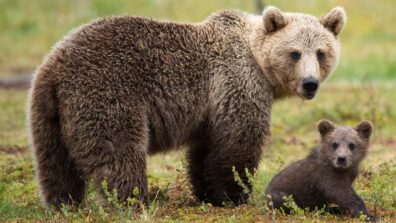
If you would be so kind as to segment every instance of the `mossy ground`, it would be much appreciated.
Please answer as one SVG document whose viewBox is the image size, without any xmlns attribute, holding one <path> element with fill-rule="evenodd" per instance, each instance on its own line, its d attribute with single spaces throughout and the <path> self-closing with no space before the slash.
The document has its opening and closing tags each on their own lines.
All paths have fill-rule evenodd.
<svg viewBox="0 0 396 223">
<path fill-rule="evenodd" d="M 304 157 L 315 144 L 319 138 L 316 128 L 317 121 L 322 118 L 328 118 L 339 124 L 353 125 L 364 119 L 371 120 L 375 126 L 370 153 L 362 166 L 361 174 L 354 186 L 365 201 L 371 213 L 375 213 L 383 218 L 384 222 L 396 221 L 396 129 L 396 111 L 394 82 L 356 85 L 338 82 L 324 84 L 318 96 L 312 101 L 304 101 L 294 98 L 286 99 L 275 104 L 273 111 L 273 134 L 271 146 L 265 148 L 262 162 L 254 179 L 254 188 L 252 197 L 248 204 L 238 207 L 229 207 L 219 208 L 197 202 L 192 196 L 186 173 L 186 165 L 183 150 L 175 151 L 150 157 L 148 161 L 148 170 L 151 198 L 149 205 L 139 212 L 134 212 L 129 208 L 104 208 L 99 203 L 92 187 L 88 190 L 85 202 L 78 208 L 65 207 L 61 212 L 54 212 L 44 209 L 39 199 L 37 185 L 34 179 L 34 167 L 28 147 L 27 133 L 25 125 L 25 112 L 27 92 L 22 90 L 0 90 L 0 221 L 21 222 L 108 222 L 112 221 L 135 222 L 286 222 L 357 222 L 360 220 L 317 212 L 310 213 L 297 210 L 295 215 L 286 216 L 266 210 L 263 206 L 262 194 L 266 185 L 274 174 L 291 162 Z"/>
</svg>

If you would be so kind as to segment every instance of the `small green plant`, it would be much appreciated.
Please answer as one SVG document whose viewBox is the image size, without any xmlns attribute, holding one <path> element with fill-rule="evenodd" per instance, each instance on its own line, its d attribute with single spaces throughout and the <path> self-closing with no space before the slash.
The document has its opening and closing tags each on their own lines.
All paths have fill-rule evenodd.
<svg viewBox="0 0 396 223">
<path fill-rule="evenodd" d="M 251 191 L 251 189 L 249 185 L 253 185 L 254 180 L 254 176 L 251 174 L 247 168 L 245 168 L 245 174 L 247 181 L 248 184 L 245 183 L 242 179 L 238 172 L 237 173 L 236 169 L 234 165 L 232 168 L 232 171 L 234 175 L 234 179 L 238 185 L 242 187 L 244 193 L 249 194 Z"/>
<path fill-rule="evenodd" d="M 290 196 L 285 196 L 283 197 L 284 203 L 283 203 L 286 208 L 291 212 L 289 213 L 297 216 L 304 216 L 305 212 L 304 209 L 299 208 L 297 204 L 295 202 L 292 196 L 293 195 L 288 195 Z"/>
<path fill-rule="evenodd" d="M 141 202 L 136 198 L 139 194 L 140 193 L 138 188 L 137 187 L 133 188 L 131 197 L 127 198 L 126 202 L 120 202 L 118 198 L 118 194 L 116 189 L 114 188 L 113 190 L 109 190 L 107 181 L 103 179 L 102 183 L 102 187 L 103 191 L 106 195 L 107 201 L 111 206 L 112 208 L 117 214 L 119 216 L 125 221 L 129 219 L 133 219 L 140 215 L 138 215 L 139 212 L 140 214 L 141 219 L 146 221 L 148 218 L 148 212 L 144 204 Z M 155 205 L 155 202 L 152 204 Z"/>
</svg>

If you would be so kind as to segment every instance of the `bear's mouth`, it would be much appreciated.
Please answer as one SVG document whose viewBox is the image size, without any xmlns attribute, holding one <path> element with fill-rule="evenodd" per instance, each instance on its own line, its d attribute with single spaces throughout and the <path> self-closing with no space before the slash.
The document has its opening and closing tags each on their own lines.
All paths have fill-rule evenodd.
<svg viewBox="0 0 396 223">
<path fill-rule="evenodd" d="M 347 169 L 349 166 L 347 162 L 341 162 L 333 161 L 334 167 L 340 169 Z"/>
<path fill-rule="evenodd" d="M 310 100 L 314 98 L 316 94 L 316 92 L 307 92 L 309 93 L 304 93 L 303 96 L 305 99 Z"/>
</svg>

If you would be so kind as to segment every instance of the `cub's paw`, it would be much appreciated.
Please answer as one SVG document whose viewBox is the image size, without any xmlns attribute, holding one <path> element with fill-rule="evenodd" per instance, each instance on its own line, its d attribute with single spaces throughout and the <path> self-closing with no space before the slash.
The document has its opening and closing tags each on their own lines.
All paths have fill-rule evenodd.
<svg viewBox="0 0 396 223">
<path fill-rule="evenodd" d="M 365 219 L 366 222 L 378 222 L 382 219 L 380 217 L 373 215 L 368 215 Z"/>
</svg>

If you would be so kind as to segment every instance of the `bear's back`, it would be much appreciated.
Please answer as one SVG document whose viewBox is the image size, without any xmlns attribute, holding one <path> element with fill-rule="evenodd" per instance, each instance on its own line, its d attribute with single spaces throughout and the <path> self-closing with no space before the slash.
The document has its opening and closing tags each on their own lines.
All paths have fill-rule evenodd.
<svg viewBox="0 0 396 223">
<path fill-rule="evenodd" d="M 200 24 L 183 24 L 158 21 L 144 18 L 124 16 L 96 20 L 73 31 L 58 44 L 52 53 L 38 70 L 39 75 L 46 75 L 46 79 L 54 79 L 61 112 L 65 119 L 72 120 L 76 123 L 81 119 L 89 119 L 101 115 L 107 117 L 113 117 L 113 111 L 103 111 L 103 104 L 127 108 L 143 106 L 150 120 L 150 126 L 157 139 L 152 141 L 151 151 L 155 151 L 160 148 L 168 148 L 182 144 L 189 137 L 188 133 L 202 121 L 208 109 L 211 76 L 218 71 L 226 72 L 230 67 L 235 66 L 232 60 L 237 60 L 234 55 L 241 52 L 230 46 L 231 41 L 236 45 L 240 40 L 237 32 L 233 33 L 232 40 L 227 40 L 228 36 L 224 36 L 224 29 L 239 29 L 233 21 L 238 17 L 229 18 L 220 14 Z"/>
</svg>

